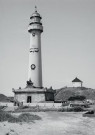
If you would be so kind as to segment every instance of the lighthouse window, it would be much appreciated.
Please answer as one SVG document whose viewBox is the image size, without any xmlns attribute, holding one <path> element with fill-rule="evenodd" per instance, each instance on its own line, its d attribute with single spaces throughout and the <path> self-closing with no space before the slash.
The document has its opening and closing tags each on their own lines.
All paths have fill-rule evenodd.
<svg viewBox="0 0 95 135">
<path fill-rule="evenodd" d="M 35 33 L 32 33 L 33 36 L 35 36 Z"/>
<path fill-rule="evenodd" d="M 33 70 L 37 67 L 33 64 L 31 66 L 32 71 Z"/>
</svg>

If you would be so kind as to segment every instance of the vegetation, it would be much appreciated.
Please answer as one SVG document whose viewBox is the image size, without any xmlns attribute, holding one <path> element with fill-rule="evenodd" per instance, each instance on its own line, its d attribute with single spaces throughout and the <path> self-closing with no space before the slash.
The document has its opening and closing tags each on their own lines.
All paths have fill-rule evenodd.
<svg viewBox="0 0 95 135">
<path fill-rule="evenodd" d="M 82 101 L 86 99 L 86 97 L 85 96 L 77 95 L 78 96 L 73 96 L 69 97 L 68 101 L 69 100 L 70 101 L 79 100 L 77 101 Z"/>
<path fill-rule="evenodd" d="M 95 110 L 91 110 L 83 114 L 83 117 L 95 117 Z"/>
<path fill-rule="evenodd" d="M 39 110 L 39 106 L 33 106 L 35 107 L 27 106 L 20 106 L 14 111 L 17 112 L 38 112 Z"/>
<path fill-rule="evenodd" d="M 41 118 L 39 116 L 28 113 L 23 113 L 21 114 L 17 117 L 14 116 L 9 113 L 5 112 L 1 111 L 3 112 L 0 112 L 0 122 L 7 121 L 12 123 L 21 122 L 33 122 L 35 120 L 40 120 Z"/>
<path fill-rule="evenodd" d="M 67 108 L 61 108 L 57 111 L 64 112 L 81 112 L 85 110 L 81 107 L 69 107 Z"/>
<path fill-rule="evenodd" d="M 75 112 L 80 112 L 85 110 L 81 107 L 74 107 L 73 110 Z"/>
<path fill-rule="evenodd" d="M 10 102 L 10 101 L 7 96 L 3 95 L 5 94 L 0 94 L 0 102 Z"/>
<path fill-rule="evenodd" d="M 5 106 L 0 106 L 0 110 L 1 112 L 3 108 L 4 109 Z"/>
<path fill-rule="evenodd" d="M 68 107 L 70 106 L 58 108 L 54 107 L 50 108 L 46 107 L 34 106 L 36 107 L 27 107 L 29 108 L 25 107 L 19 108 L 14 111 L 17 112 L 45 112 L 52 111 L 65 112 L 78 112 L 87 110 L 88 109 L 80 106 L 78 106 Z"/>
<path fill-rule="evenodd" d="M 55 99 L 55 101 L 59 101 L 59 100 L 63 101 L 67 101 L 70 97 L 74 97 L 77 96 L 77 97 L 81 96 L 80 99 L 81 97 L 84 98 L 85 97 L 87 99 L 95 100 L 95 89 L 88 88 L 82 87 L 83 88 L 79 87 L 75 88 L 77 87 L 66 87 L 56 90 Z"/>
</svg>

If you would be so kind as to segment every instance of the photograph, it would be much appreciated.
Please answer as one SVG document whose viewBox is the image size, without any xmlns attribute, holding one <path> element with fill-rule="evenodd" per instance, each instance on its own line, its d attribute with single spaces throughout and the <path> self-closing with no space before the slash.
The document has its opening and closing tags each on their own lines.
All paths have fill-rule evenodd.
<svg viewBox="0 0 95 135">
<path fill-rule="evenodd" d="M 95 0 L 0 0 L 0 69 L 0 135 L 95 135 Z"/>
</svg>

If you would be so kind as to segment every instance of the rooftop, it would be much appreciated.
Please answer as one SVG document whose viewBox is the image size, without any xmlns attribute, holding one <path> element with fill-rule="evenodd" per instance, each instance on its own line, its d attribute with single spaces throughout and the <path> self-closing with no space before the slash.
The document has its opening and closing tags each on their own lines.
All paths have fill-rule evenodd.
<svg viewBox="0 0 95 135">
<path fill-rule="evenodd" d="M 72 79 L 72 82 L 83 82 L 81 80 L 76 77 L 73 81 Z"/>
</svg>

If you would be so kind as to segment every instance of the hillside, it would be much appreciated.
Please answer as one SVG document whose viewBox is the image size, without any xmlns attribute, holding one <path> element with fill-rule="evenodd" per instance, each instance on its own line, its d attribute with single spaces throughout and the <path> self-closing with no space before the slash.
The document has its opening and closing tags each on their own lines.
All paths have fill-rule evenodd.
<svg viewBox="0 0 95 135">
<path fill-rule="evenodd" d="M 0 94 L 0 102 L 10 102 L 11 101 L 11 97 L 8 97 L 3 94 Z"/>
<path fill-rule="evenodd" d="M 66 87 L 56 90 L 55 97 L 55 101 L 61 100 L 62 101 L 68 100 L 70 97 L 77 96 L 84 96 L 87 98 L 85 99 L 90 99 L 95 100 L 95 89 L 88 88 L 82 87 L 83 88 L 77 87 L 78 88 L 70 87 Z"/>
<path fill-rule="evenodd" d="M 90 99 L 95 100 L 95 89 L 88 88 L 82 87 L 83 88 L 77 87 L 78 88 L 72 87 L 64 87 L 60 89 L 56 89 L 55 97 L 55 101 L 63 101 L 67 100 L 71 97 L 78 96 L 83 96 L 87 98 L 85 99 Z M 8 97 L 3 94 L 0 94 L 0 102 L 13 102 L 14 100 L 14 98 L 12 97 Z"/>
</svg>

